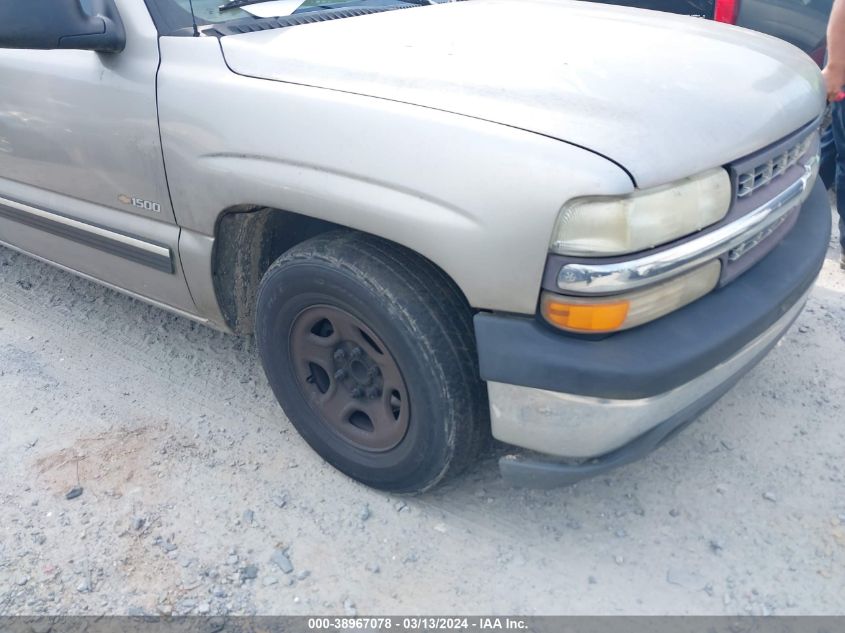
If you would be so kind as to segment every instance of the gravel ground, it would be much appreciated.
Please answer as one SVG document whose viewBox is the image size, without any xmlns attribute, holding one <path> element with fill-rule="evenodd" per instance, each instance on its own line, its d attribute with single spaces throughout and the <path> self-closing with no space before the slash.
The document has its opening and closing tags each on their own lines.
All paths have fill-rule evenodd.
<svg viewBox="0 0 845 633">
<path fill-rule="evenodd" d="M 466 614 L 840 614 L 845 612 L 845 465 L 845 362 L 845 280 L 834 245 L 806 311 L 781 345 L 703 418 L 645 460 L 597 479 L 554 491 L 512 490 L 499 479 L 493 456 L 450 485 L 424 497 L 400 498 L 368 490 L 329 468 L 300 440 L 275 402 L 259 368 L 252 340 L 223 335 L 1 248 L 0 257 L 0 614 L 353 614 L 461 613 Z M 82 495 L 68 501 L 65 493 L 80 483 Z"/>
</svg>

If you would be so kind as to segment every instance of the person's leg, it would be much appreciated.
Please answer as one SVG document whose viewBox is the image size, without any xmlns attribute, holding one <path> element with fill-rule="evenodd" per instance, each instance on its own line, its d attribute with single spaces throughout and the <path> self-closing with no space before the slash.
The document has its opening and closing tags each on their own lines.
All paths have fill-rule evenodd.
<svg viewBox="0 0 845 633">
<path fill-rule="evenodd" d="M 836 162 L 837 155 L 836 146 L 833 133 L 832 124 L 829 124 L 823 131 L 821 138 L 820 161 L 819 175 L 823 182 L 826 189 L 830 190 L 834 188 L 836 175 Z"/>
<path fill-rule="evenodd" d="M 839 216 L 840 244 L 844 258 L 841 263 L 845 266 L 845 102 L 837 102 L 833 104 L 831 128 L 836 149 L 836 173 L 835 180 L 837 209 Z"/>
</svg>

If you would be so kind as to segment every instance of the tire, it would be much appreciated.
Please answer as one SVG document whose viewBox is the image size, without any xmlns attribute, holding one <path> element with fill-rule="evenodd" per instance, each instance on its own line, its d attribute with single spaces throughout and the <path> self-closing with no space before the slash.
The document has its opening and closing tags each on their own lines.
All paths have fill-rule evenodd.
<svg viewBox="0 0 845 633">
<path fill-rule="evenodd" d="M 485 385 L 479 376 L 470 307 L 461 292 L 445 274 L 419 255 L 371 235 L 336 230 L 305 241 L 281 256 L 266 272 L 259 287 L 256 314 L 256 341 L 270 386 L 288 417 L 306 442 L 332 466 L 368 486 L 396 493 L 423 492 L 463 470 L 473 460 L 489 435 L 489 415 Z"/>
</svg>

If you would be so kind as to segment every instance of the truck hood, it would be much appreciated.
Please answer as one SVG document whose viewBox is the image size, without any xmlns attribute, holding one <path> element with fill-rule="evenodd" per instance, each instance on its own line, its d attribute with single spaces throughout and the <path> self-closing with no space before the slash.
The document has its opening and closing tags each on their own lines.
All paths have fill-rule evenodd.
<svg viewBox="0 0 845 633">
<path fill-rule="evenodd" d="M 247 76 L 336 90 L 417 105 L 519 128 L 587 148 L 622 165 L 641 188 L 659 184 L 727 163 L 766 146 L 818 117 L 825 104 L 819 68 L 796 47 L 764 35 L 695 18 L 566 0 L 469 0 L 223 37 L 220 44 L 231 71 Z"/>
</svg>

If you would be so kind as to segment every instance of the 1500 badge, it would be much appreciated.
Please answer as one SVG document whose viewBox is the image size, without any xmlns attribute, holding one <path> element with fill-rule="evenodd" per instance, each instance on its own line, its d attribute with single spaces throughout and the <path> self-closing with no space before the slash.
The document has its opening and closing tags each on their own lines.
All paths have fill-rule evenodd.
<svg viewBox="0 0 845 633">
<path fill-rule="evenodd" d="M 124 194 L 118 196 L 119 202 L 126 205 L 130 205 L 148 211 L 152 211 L 157 213 L 161 213 L 161 207 L 159 203 L 135 197 L 131 197 Z"/>
</svg>

